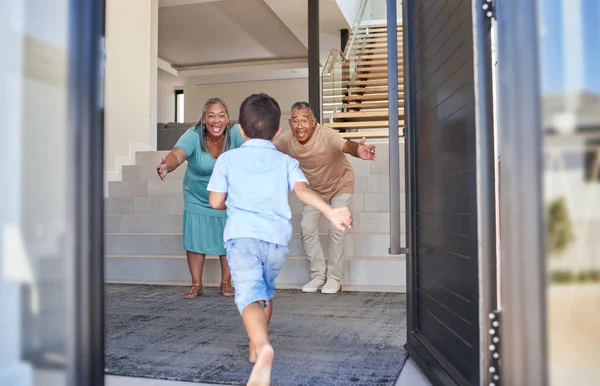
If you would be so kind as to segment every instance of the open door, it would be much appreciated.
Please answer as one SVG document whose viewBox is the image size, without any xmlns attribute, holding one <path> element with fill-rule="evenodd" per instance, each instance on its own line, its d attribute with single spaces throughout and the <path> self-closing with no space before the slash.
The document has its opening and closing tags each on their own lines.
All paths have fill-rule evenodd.
<svg viewBox="0 0 600 386">
<path fill-rule="evenodd" d="M 488 378 L 481 370 L 489 367 L 487 349 L 489 314 L 495 307 L 496 288 L 495 271 L 494 163 L 491 58 L 489 35 L 490 21 L 481 10 L 482 1 L 448 1 L 442 2 L 406 0 L 404 4 L 404 39 L 407 130 L 407 178 L 409 235 L 408 239 L 410 252 L 407 270 L 408 330 L 407 349 L 433 384 L 454 385 L 478 385 Z"/>
</svg>

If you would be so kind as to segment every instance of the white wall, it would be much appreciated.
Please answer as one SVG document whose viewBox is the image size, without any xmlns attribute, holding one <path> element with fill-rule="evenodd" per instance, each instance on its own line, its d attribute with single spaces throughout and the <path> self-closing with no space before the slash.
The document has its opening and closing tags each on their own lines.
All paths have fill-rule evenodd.
<svg viewBox="0 0 600 386">
<path fill-rule="evenodd" d="M 286 130 L 288 126 L 287 122 L 292 104 L 298 101 L 308 101 L 308 79 L 303 78 L 299 79 L 294 79 L 252 82 L 242 82 L 221 84 L 205 85 L 192 85 L 184 87 L 185 103 L 185 122 L 191 122 L 199 120 L 204 102 L 211 97 L 218 97 L 222 99 L 227 103 L 230 113 L 230 119 L 238 119 L 239 113 L 239 108 L 243 100 L 251 94 L 263 92 L 271 96 L 277 100 L 282 111 L 282 129 Z"/>
<path fill-rule="evenodd" d="M 119 179 L 121 166 L 130 159 L 132 148 L 138 150 L 151 150 L 156 148 L 157 90 L 158 6 L 158 0 L 106 0 L 106 54 L 105 87 L 105 172 L 107 180 Z"/>
<path fill-rule="evenodd" d="M 157 89 L 157 122 L 166 123 L 175 121 L 175 96 L 174 92 L 175 90 L 173 86 L 167 83 L 159 81 Z"/>
<path fill-rule="evenodd" d="M 336 0 L 341 11 L 351 28 L 352 28 L 354 22 L 359 8 L 360 6 L 361 0 Z"/>
<path fill-rule="evenodd" d="M 370 3 L 370 17 L 373 20 L 386 20 L 386 0 L 371 0 Z M 399 14 L 401 13 L 398 9 L 397 12 Z"/>
</svg>

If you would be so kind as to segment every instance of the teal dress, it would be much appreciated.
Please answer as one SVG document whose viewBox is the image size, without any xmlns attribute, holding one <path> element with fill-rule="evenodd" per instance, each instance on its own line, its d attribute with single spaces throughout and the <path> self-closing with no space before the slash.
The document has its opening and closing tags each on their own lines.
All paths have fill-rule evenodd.
<svg viewBox="0 0 600 386">
<path fill-rule="evenodd" d="M 226 210 L 216 210 L 210 207 L 208 199 L 209 195 L 207 188 L 216 160 L 209 153 L 202 150 L 200 143 L 199 127 L 192 127 L 183 134 L 174 147 L 178 148 L 184 151 L 187 157 L 187 169 L 183 180 L 184 200 L 183 229 L 184 250 L 203 254 L 218 255 L 225 255 L 226 251 L 224 247 L 223 234 L 227 218 Z M 239 147 L 245 142 L 236 124 L 229 130 L 231 149 Z"/>
</svg>

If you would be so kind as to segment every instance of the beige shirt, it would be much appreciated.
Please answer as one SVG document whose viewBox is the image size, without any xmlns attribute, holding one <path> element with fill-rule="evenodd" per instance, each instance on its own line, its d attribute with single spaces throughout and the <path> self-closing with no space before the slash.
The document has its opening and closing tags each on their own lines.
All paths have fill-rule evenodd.
<svg viewBox="0 0 600 386">
<path fill-rule="evenodd" d="M 302 144 L 294 137 L 292 130 L 287 131 L 278 137 L 274 142 L 277 149 L 298 161 L 302 170 L 309 182 L 311 188 L 320 195 L 322 199 L 329 203 L 334 195 L 354 192 L 354 170 L 343 152 L 343 148 L 346 141 L 339 133 L 332 129 L 317 124 L 315 131 L 308 143 Z"/>
</svg>

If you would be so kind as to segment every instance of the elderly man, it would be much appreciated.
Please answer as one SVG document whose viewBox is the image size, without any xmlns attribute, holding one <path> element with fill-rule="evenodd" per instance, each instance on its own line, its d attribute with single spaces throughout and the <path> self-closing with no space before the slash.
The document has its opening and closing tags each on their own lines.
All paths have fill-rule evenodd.
<svg viewBox="0 0 600 386">
<path fill-rule="evenodd" d="M 367 160 L 375 160 L 375 145 L 366 145 L 364 137 L 360 143 L 347 141 L 335 130 L 317 124 L 311 105 L 306 102 L 297 102 L 292 107 L 289 122 L 291 130 L 278 137 L 274 143 L 278 150 L 298 160 L 301 169 L 305 175 L 312 189 L 334 208 L 349 207 L 354 189 L 354 171 L 345 154 Z M 340 283 L 344 268 L 344 233 L 330 226 L 328 227 L 329 237 L 329 257 L 327 265 L 319 240 L 318 227 L 321 213 L 311 206 L 305 205 L 302 212 L 301 227 L 302 241 L 306 256 L 310 263 L 310 273 L 312 280 L 301 288 L 303 292 L 316 292 L 320 289 L 323 294 L 336 294 L 342 289 Z"/>
</svg>

